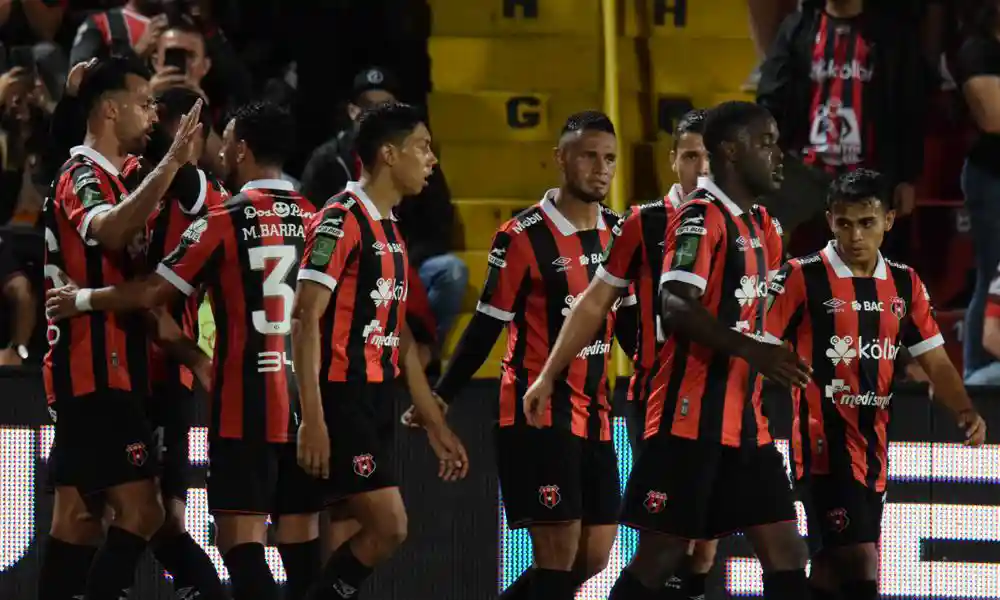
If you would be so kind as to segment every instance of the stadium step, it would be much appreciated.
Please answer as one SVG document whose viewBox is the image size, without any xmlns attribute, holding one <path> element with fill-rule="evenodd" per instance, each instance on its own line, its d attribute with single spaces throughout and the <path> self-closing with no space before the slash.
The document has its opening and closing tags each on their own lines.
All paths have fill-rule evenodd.
<svg viewBox="0 0 1000 600">
<path fill-rule="evenodd" d="M 462 302 L 462 312 L 471 312 L 475 310 L 483 283 L 486 277 L 488 250 L 474 250 L 455 253 L 461 258 L 468 268 L 469 276 L 469 284 Z"/>
<path fill-rule="evenodd" d="M 545 35 L 600 36 L 602 24 L 599 0 L 430 0 L 433 35 L 487 37 Z"/>
<path fill-rule="evenodd" d="M 758 61 L 752 42 L 748 39 L 720 39 L 700 40 L 704 52 L 692 52 L 692 41 L 681 38 L 651 38 L 649 42 L 652 59 L 652 79 L 655 91 L 660 94 L 674 94 L 687 97 L 700 96 L 705 94 L 730 93 L 738 90 Z"/>
<path fill-rule="evenodd" d="M 491 246 L 493 233 L 502 224 L 523 210 L 538 202 L 538 199 L 460 199 L 452 199 L 463 234 L 461 242 L 463 249 L 469 251 L 477 250 L 482 251 L 488 251 Z"/>
<path fill-rule="evenodd" d="M 487 91 L 461 93 L 455 92 L 434 92 L 429 95 L 428 106 L 435 142 L 546 142 L 554 146 L 566 118 L 573 113 L 585 110 L 603 110 L 603 92 L 557 92 L 547 93 Z M 622 117 L 616 125 L 620 139 L 634 141 L 642 139 L 642 127 L 640 123 L 640 97 L 638 93 L 622 94 Z"/>
<path fill-rule="evenodd" d="M 435 92 L 450 91 L 464 93 L 476 90 L 522 90 L 532 92 L 567 91 L 596 93 L 603 90 L 603 50 L 599 39 L 583 36 L 492 37 L 488 38 L 433 36 L 429 39 L 432 85 Z M 640 81 L 634 41 L 622 38 L 619 47 L 619 82 L 624 90 L 638 90 Z"/>
<path fill-rule="evenodd" d="M 474 378 L 491 378 L 495 379 L 499 377 L 500 363 L 506 347 L 507 333 L 504 329 L 492 350 L 489 357 L 475 375 Z M 448 335 L 442 348 L 442 352 L 445 362 L 453 353 L 474 312 L 470 311 L 461 314 L 457 317 L 454 325 Z"/>
<path fill-rule="evenodd" d="M 633 0 L 619 0 L 620 4 L 624 3 L 624 14 L 623 25 L 625 35 L 631 37 L 650 36 L 656 38 L 663 37 L 685 39 L 746 39 L 749 35 L 749 19 L 746 0 L 648 0 L 644 3 Z M 640 13 L 640 7 L 645 7 L 645 14 Z M 704 50 L 705 46 L 699 46 L 699 50 Z"/>
</svg>

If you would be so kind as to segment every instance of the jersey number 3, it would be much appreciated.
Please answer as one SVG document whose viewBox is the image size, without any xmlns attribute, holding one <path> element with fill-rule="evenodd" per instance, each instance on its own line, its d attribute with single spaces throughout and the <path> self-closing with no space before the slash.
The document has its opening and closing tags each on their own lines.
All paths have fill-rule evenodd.
<svg viewBox="0 0 1000 600">
<path fill-rule="evenodd" d="M 265 271 L 269 261 L 276 261 L 263 282 L 263 299 L 280 298 L 282 302 L 281 319 L 274 321 L 269 321 L 265 310 L 257 310 L 252 313 L 252 322 L 257 332 L 266 335 L 288 335 L 291 330 L 291 317 L 294 299 L 294 290 L 286 281 L 293 267 L 297 265 L 296 247 L 284 245 L 280 246 L 259 246 L 248 249 L 249 265 L 253 271 Z"/>
</svg>

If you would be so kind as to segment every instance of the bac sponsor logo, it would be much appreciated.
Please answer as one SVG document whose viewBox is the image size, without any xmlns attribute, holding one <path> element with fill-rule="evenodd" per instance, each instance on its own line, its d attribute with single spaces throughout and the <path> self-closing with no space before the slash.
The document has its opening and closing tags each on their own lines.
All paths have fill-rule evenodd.
<svg viewBox="0 0 1000 600">
<path fill-rule="evenodd" d="M 376 256 L 382 256 L 388 253 L 395 254 L 400 254 L 405 252 L 403 244 L 394 242 L 383 243 L 379 241 L 377 241 L 371 244 Z"/>
<path fill-rule="evenodd" d="M 598 253 L 592 253 L 590 254 L 584 254 L 579 257 L 579 264 L 582 266 L 586 266 L 592 264 L 600 264 L 602 261 L 602 255 Z"/>
<path fill-rule="evenodd" d="M 894 344 L 887 338 L 865 341 L 862 336 L 855 339 L 851 336 L 831 336 L 830 341 L 830 348 L 826 350 L 826 355 L 832 362 L 834 366 L 842 364 L 849 367 L 855 359 L 874 360 L 895 360 L 900 346 Z"/>
<path fill-rule="evenodd" d="M 758 249 L 764 247 L 760 239 L 755 237 L 747 238 L 743 236 L 739 236 L 736 240 L 737 251 L 744 252 L 753 249 Z"/>
</svg>

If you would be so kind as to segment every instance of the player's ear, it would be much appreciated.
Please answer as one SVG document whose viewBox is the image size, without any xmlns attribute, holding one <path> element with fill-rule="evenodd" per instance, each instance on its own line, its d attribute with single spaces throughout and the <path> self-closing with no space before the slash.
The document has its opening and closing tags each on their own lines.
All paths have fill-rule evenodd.
<svg viewBox="0 0 1000 600">
<path fill-rule="evenodd" d="M 395 164 L 397 156 L 396 147 L 392 144 L 387 143 L 380 146 L 379 153 L 387 166 L 391 167 Z"/>
<path fill-rule="evenodd" d="M 560 144 L 553 148 L 553 156 L 555 160 L 561 171 L 565 171 L 566 161 L 566 144 Z"/>
<path fill-rule="evenodd" d="M 237 162 L 243 162 L 246 158 L 247 154 L 249 150 L 247 145 L 244 140 L 238 140 L 236 147 L 236 154 Z"/>
<path fill-rule="evenodd" d="M 679 174 L 679 169 L 677 163 L 677 153 L 676 149 L 670 151 L 669 158 L 672 170 L 675 174 Z"/>
<path fill-rule="evenodd" d="M 896 213 L 893 209 L 886 210 L 885 219 L 886 224 L 885 229 L 887 231 L 891 230 L 894 224 Z"/>
<path fill-rule="evenodd" d="M 835 231 L 834 224 L 834 216 L 828 209 L 825 213 L 826 220 L 830 231 L 833 232 Z"/>
</svg>

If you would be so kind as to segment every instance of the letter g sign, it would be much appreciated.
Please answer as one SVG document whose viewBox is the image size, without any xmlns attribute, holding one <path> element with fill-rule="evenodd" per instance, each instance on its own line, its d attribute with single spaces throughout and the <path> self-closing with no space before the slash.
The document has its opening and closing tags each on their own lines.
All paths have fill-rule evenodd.
<svg viewBox="0 0 1000 600">
<path fill-rule="evenodd" d="M 533 96 L 517 96 L 509 98 L 506 104 L 507 122 L 509 127 L 513 129 L 528 129 L 536 127 L 541 123 L 541 100 Z"/>
</svg>

